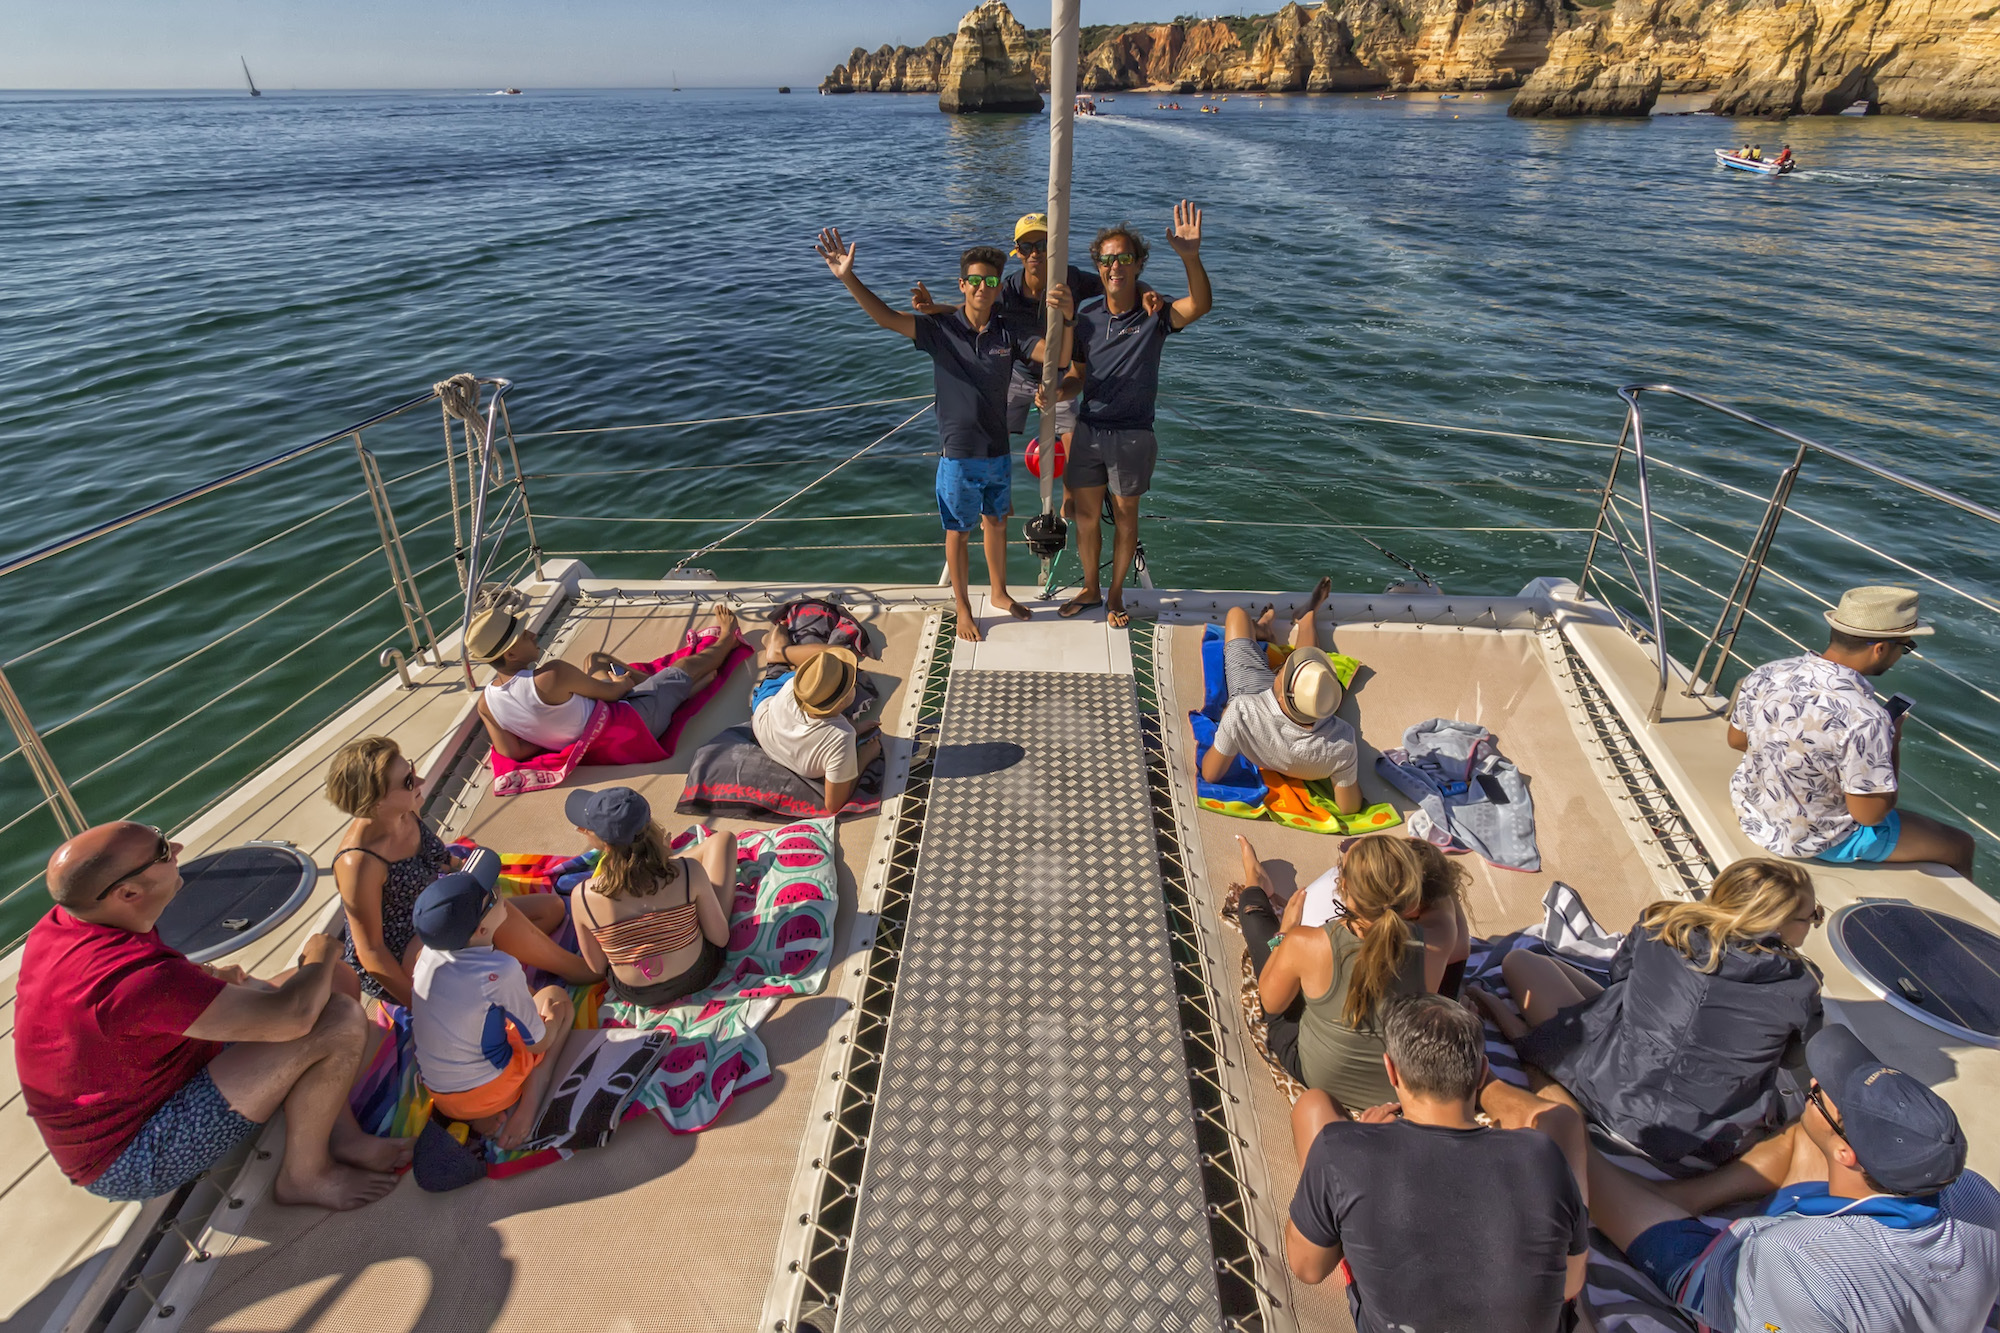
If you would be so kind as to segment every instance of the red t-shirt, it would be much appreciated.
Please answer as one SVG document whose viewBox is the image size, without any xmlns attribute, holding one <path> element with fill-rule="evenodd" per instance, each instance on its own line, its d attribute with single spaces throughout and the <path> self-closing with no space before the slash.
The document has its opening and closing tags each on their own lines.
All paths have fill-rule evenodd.
<svg viewBox="0 0 2000 1333">
<path fill-rule="evenodd" d="M 224 1048 L 222 1043 L 188 1038 L 184 1034 L 226 985 L 162 941 L 156 930 L 143 934 L 78 919 L 58 906 L 34 926 L 25 943 L 16 989 L 14 1051 L 27 1110 L 37 1124 L 56 1162 L 73 1182 L 86 1186 L 106 1170 L 158 1109 Z"/>
</svg>

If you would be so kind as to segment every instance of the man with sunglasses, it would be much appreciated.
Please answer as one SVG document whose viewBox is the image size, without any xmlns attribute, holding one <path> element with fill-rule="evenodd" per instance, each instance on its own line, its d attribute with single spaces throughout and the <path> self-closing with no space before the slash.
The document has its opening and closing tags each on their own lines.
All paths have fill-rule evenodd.
<svg viewBox="0 0 2000 1333">
<path fill-rule="evenodd" d="M 1024 328 L 1000 314 L 998 307 L 1005 257 L 997 248 L 981 246 L 963 251 L 959 285 L 964 305 L 946 314 L 894 311 L 857 278 L 853 269 L 856 246 L 844 242 L 836 228 L 821 231 L 816 250 L 866 313 L 881 327 L 910 339 L 934 362 L 935 409 L 942 449 L 936 480 L 936 498 L 946 537 L 947 564 L 957 611 L 957 637 L 976 642 L 984 638 L 969 602 L 970 530 L 981 527 L 993 608 L 1020 620 L 1030 619 L 1030 611 L 1010 597 L 1006 582 L 1007 518 L 1012 514 L 1012 465 L 1008 423 L 1008 388 L 1016 365 L 1043 365 L 1047 352 L 1040 322 Z M 1045 303 L 1063 314 L 1065 326 L 1058 362 L 1066 366 L 1075 307 L 1067 287 L 1051 285 Z"/>
<path fill-rule="evenodd" d="M 1078 422 L 1065 481 L 1078 518 L 1077 553 L 1083 568 L 1084 586 L 1058 613 L 1069 618 L 1100 604 L 1106 605 L 1108 622 L 1117 629 L 1130 623 L 1122 598 L 1124 583 L 1138 549 L 1140 499 L 1150 488 L 1158 450 L 1154 429 L 1160 358 L 1166 338 L 1207 314 L 1212 305 L 1211 287 L 1200 257 L 1202 211 L 1185 199 L 1176 205 L 1167 239 L 1187 270 L 1188 294 L 1152 314 L 1140 289 L 1149 247 L 1136 231 L 1124 224 L 1102 230 L 1090 248 L 1104 288 L 1104 296 L 1079 308 L 1073 366 L 1062 387 L 1063 395 L 1080 394 Z M 1109 496 L 1114 522 L 1113 572 L 1108 597 L 1100 591 L 1101 527 L 1094 519 Z"/>
<path fill-rule="evenodd" d="M 155 924 L 180 889 L 179 845 L 147 825 L 120 822 L 96 826 L 64 842 L 50 859 L 45 882 L 56 905 L 31 929 L 23 949 L 16 993 L 14 1047 L 24 1100 L 58 1166 L 76 1183 L 109 1200 L 145 1200 L 170 1192 L 212 1167 L 281 1108 L 286 1112 L 286 1146 L 273 1191 L 279 1202 L 348 1210 L 388 1194 L 410 1156 L 411 1140 L 377 1138 L 362 1132 L 348 1107 L 348 1094 L 363 1053 L 366 1026 L 357 1002 L 331 989 L 342 964 L 339 941 L 319 933 L 306 936 L 296 970 L 267 983 L 236 969 L 197 965 L 161 940 Z"/>
<path fill-rule="evenodd" d="M 1835 609 L 1823 613 L 1831 629 L 1825 652 L 1783 659 L 1757 668 L 1742 680 L 1730 717 L 1727 742 L 1746 756 L 1731 779 L 1732 801 L 1747 837 L 1780 856 L 1840 863 L 1938 862 L 1970 880 L 1975 846 L 1971 834 L 1916 812 L 1898 809 L 1900 746 L 1909 701 L 1894 697 L 1886 707 L 1871 683 L 1917 647 L 1917 639 L 1935 632 L 1918 618 L 1918 592 L 1893 586 L 1848 589 Z"/>
<path fill-rule="evenodd" d="M 1646 1183 L 1592 1152 L 1587 1176 L 1590 1219 L 1665 1293 L 1715 1333 L 1764 1333 L 1769 1330 L 1945 1332 L 1986 1328 L 2000 1298 L 2000 1191 L 1966 1165 L 1968 1146 L 1952 1108 L 1921 1081 L 1880 1061 L 1845 1025 L 1828 1024 L 1808 1042 L 1807 1060 L 1813 1079 L 1802 1120 L 1716 1172 L 1682 1181 Z M 1718 1208 L 1770 1197 L 1762 1213 L 1718 1226 L 1702 1220 Z"/>
</svg>

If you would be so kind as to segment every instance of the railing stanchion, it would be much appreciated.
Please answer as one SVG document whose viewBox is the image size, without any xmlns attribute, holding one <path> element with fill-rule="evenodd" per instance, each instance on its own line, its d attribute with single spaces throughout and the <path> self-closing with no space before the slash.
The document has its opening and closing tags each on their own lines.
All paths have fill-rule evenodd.
<svg viewBox="0 0 2000 1333">
<path fill-rule="evenodd" d="M 543 552 L 536 534 L 525 481 L 525 475 L 522 469 L 507 407 L 503 399 L 496 398 L 499 415 L 499 424 L 508 445 L 508 452 L 512 464 L 516 489 L 519 493 L 530 552 L 537 581 L 544 581 Z"/>
<path fill-rule="evenodd" d="M 23 754 L 65 839 L 81 832 L 89 826 L 78 804 L 3 670 L 0 670 L 0 706 Z"/>
<path fill-rule="evenodd" d="M 1745 554 L 1744 562 L 1717 618 L 1716 625 L 1692 667 L 1685 695 L 1690 698 L 1716 691 L 1768 557 L 1794 485 L 1806 459 L 1807 447 L 1803 442 L 1797 448 L 1792 464 L 1781 472 L 1760 526 Z M 1711 651 L 1717 649 L 1710 680 L 1703 675 Z"/>
<path fill-rule="evenodd" d="M 1646 563 L 1646 594 L 1658 667 L 1658 685 L 1646 718 L 1649 724 L 1659 722 L 1670 681 L 1670 660 L 1665 636 L 1664 615 L 1659 589 L 1659 578 L 1642 415 L 1635 389 L 1620 389 L 1620 395 L 1627 401 L 1629 412 L 1628 423 L 1636 469 Z"/>
<path fill-rule="evenodd" d="M 356 431 L 352 438 L 389 568 L 393 589 L 412 647 L 412 656 L 421 662 L 428 642 L 433 658 L 437 657 L 436 637 L 418 590 L 375 456 L 363 444 L 361 432 Z M 419 637 L 418 622 L 423 627 L 423 636 Z"/>
<path fill-rule="evenodd" d="M 1582 570 L 1577 579 L 1579 589 L 1586 592 L 1596 550 L 1604 530 L 1605 521 L 1614 496 L 1615 488 L 1625 450 L 1625 443 L 1631 428 L 1631 416 L 1630 411 L 1623 423 L 1591 533 Z"/>
</svg>

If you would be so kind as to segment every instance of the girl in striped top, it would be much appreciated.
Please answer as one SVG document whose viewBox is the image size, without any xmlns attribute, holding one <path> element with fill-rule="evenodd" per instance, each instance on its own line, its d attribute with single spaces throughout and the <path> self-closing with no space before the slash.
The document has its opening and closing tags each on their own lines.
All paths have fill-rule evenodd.
<svg viewBox="0 0 2000 1333">
<path fill-rule="evenodd" d="M 612 998 L 645 1007 L 666 1008 L 712 984 L 720 971 L 729 934 L 728 914 L 735 887 L 736 845 L 734 835 L 725 833 L 703 843 L 693 857 L 674 857 L 644 798 L 628 788 L 573 792 L 566 806 L 568 817 L 602 855 L 594 876 L 575 892 L 572 909 L 582 957 L 606 974 Z"/>
</svg>

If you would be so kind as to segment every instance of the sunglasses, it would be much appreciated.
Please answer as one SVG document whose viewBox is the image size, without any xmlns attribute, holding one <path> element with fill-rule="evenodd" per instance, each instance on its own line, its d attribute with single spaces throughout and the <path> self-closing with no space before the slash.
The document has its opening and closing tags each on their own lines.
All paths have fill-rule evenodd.
<svg viewBox="0 0 2000 1333">
<path fill-rule="evenodd" d="M 101 902 L 105 899 L 120 885 L 146 872 L 156 865 L 169 861 L 174 854 L 173 845 L 157 827 L 151 829 L 157 841 L 157 848 L 154 855 L 142 865 L 112 881 L 106 888 L 97 895 L 94 901 Z"/>
<path fill-rule="evenodd" d="M 417 791 L 421 786 L 421 780 L 413 766 L 399 784 L 404 791 Z"/>
<path fill-rule="evenodd" d="M 1107 254 L 1098 256 L 1095 261 L 1100 268 L 1114 266 L 1125 266 L 1134 265 L 1139 262 L 1137 254 L 1127 253 Z"/>
<path fill-rule="evenodd" d="M 1895 646 L 1905 653 L 1915 652 L 1919 645 L 1915 639 L 1903 638 L 1889 641 Z"/>
<path fill-rule="evenodd" d="M 1812 1104 L 1817 1108 L 1838 1136 L 1846 1138 L 1844 1125 L 1829 1105 L 1817 1080 L 1813 1080 L 1809 1084 L 1807 1095 Z"/>
<path fill-rule="evenodd" d="M 1046 250 L 1046 242 L 1022 240 L 1016 242 L 1015 252 L 1022 256 L 1043 254 Z"/>
<path fill-rule="evenodd" d="M 998 288 L 1003 280 L 998 275 L 966 275 L 961 278 L 961 282 L 975 289 L 983 286 L 989 288 Z"/>
</svg>

